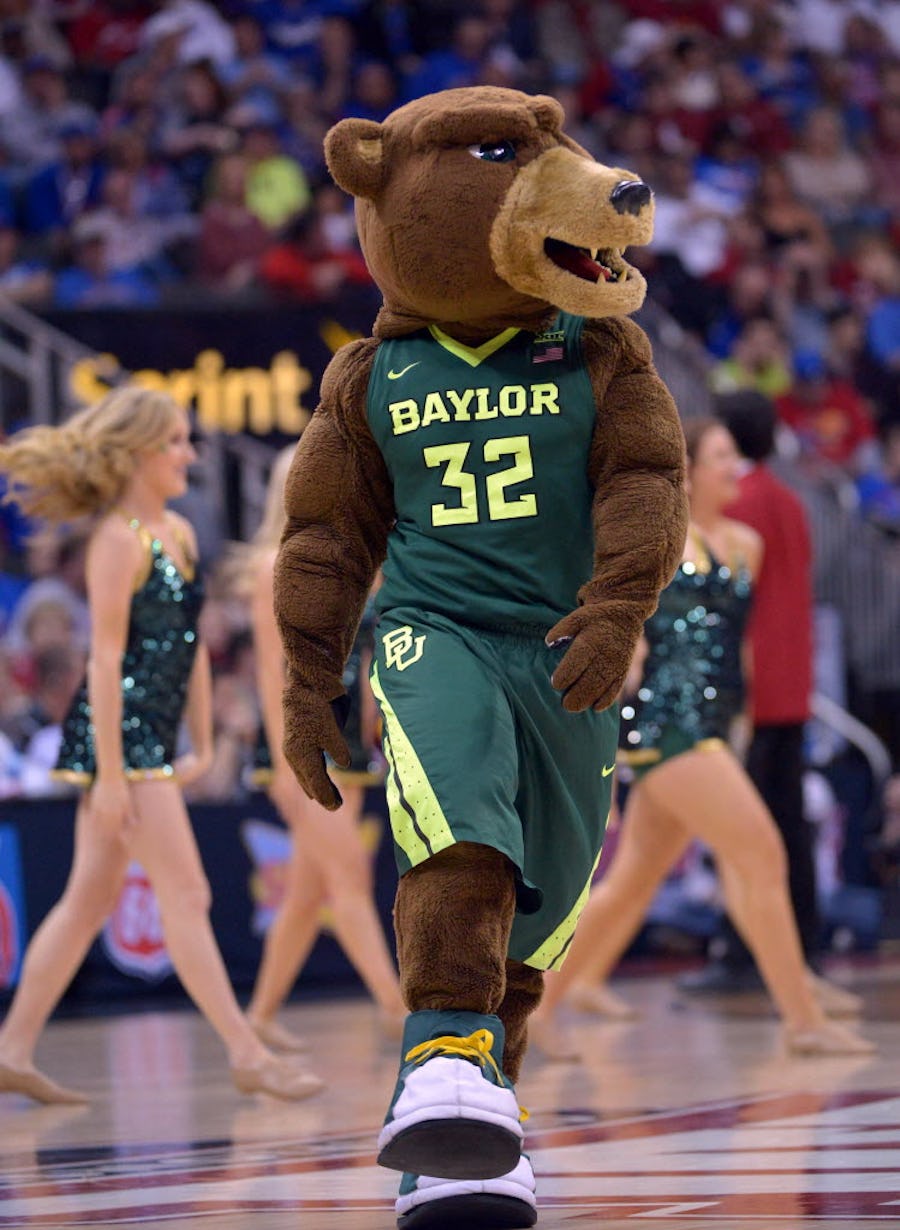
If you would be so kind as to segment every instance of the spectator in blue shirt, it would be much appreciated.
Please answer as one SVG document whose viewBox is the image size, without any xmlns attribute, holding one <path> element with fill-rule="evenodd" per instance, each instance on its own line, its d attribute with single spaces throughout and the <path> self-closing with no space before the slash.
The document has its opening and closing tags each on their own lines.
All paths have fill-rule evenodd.
<svg viewBox="0 0 900 1230">
<path fill-rule="evenodd" d="M 454 26 L 451 44 L 440 50 L 433 51 L 425 56 L 419 69 L 406 77 L 403 87 L 403 101 L 408 101 L 425 94 L 451 88 L 471 86 L 479 83 L 487 58 L 490 40 L 490 28 L 482 16 L 466 15 L 459 18 Z"/>
<path fill-rule="evenodd" d="M 870 350 L 885 367 L 900 371 L 900 294 L 895 294 L 882 299 L 873 309 L 869 317 L 867 338 Z"/>
<path fill-rule="evenodd" d="M 73 261 L 57 275 L 53 300 L 55 306 L 66 308 L 133 307 L 154 306 L 158 301 L 158 291 L 147 277 L 136 270 L 122 269 L 111 271 L 107 268 L 106 245 L 103 228 L 99 221 L 88 215 L 78 222 L 72 231 Z"/>
<path fill-rule="evenodd" d="M 856 263 L 869 305 L 867 311 L 866 338 L 868 351 L 877 363 L 888 372 L 900 373 L 900 261 L 886 237 L 868 236 L 859 244 L 856 254 Z"/>
<path fill-rule="evenodd" d="M 758 162 L 744 144 L 731 120 L 724 120 L 712 132 L 709 143 L 709 152 L 699 157 L 693 167 L 695 183 L 703 187 L 710 201 L 716 201 L 722 211 L 735 214 L 746 206 L 756 186 L 758 175 Z"/>
<path fill-rule="evenodd" d="M 20 237 L 16 229 L 9 223 L 0 219 L 0 292 L 5 297 L 21 304 L 39 303 L 49 299 L 52 286 L 52 280 L 46 266 L 35 258 L 25 259 L 19 253 Z"/>
<path fill-rule="evenodd" d="M 74 224 L 79 217 L 99 203 L 103 177 L 103 167 L 97 156 L 96 121 L 80 118 L 65 124 L 61 130 L 62 158 L 36 173 L 28 183 L 25 195 L 25 228 L 32 235 L 46 236 L 59 242 L 66 229 Z"/>
<path fill-rule="evenodd" d="M 391 69 L 386 63 L 375 60 L 366 60 L 359 65 L 353 77 L 350 94 L 343 110 L 342 115 L 368 119 L 380 123 L 396 107 L 398 98 L 397 82 Z"/>
<path fill-rule="evenodd" d="M 229 92 L 232 102 L 248 104 L 267 114 L 279 115 L 281 97 L 290 84 L 291 76 L 284 56 L 266 50 L 264 28 L 253 14 L 242 14 L 235 19 L 232 27 L 235 40 L 235 57 L 217 68 L 219 79 Z"/>
<path fill-rule="evenodd" d="M 89 128 L 97 117 L 90 106 L 73 98 L 66 76 L 59 65 L 46 56 L 29 56 L 22 66 L 23 93 L 19 104 L 0 118 L 0 133 L 18 184 L 27 181 L 28 177 L 49 164 L 59 161 L 62 151 L 61 133 L 65 128 L 82 125 Z"/>
<path fill-rule="evenodd" d="M 12 190 L 6 177 L 0 173 L 0 225 L 11 228 L 15 223 L 15 205 Z"/>
</svg>

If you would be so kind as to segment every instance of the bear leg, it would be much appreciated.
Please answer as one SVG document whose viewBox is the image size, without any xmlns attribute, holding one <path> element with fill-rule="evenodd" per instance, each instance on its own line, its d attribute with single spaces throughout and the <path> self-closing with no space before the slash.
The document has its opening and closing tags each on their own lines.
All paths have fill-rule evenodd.
<svg viewBox="0 0 900 1230">
<path fill-rule="evenodd" d="M 512 863 L 493 847 L 468 842 L 454 844 L 406 873 L 399 881 L 394 910 L 394 918 L 402 994 L 409 1010 L 460 1010 L 484 1014 L 496 1014 L 505 993 L 507 951 L 515 908 L 515 883 Z"/>
<path fill-rule="evenodd" d="M 543 971 L 509 959 L 506 965 L 506 991 L 497 1013 L 503 1023 L 505 1032 L 505 1044 L 503 1058 L 503 1069 L 513 1083 L 517 1082 L 527 1044 L 527 1024 L 529 1016 L 537 1007 L 543 994 L 544 984 Z"/>
<path fill-rule="evenodd" d="M 402 991 L 410 1013 L 405 1022 L 398 1080 L 378 1143 L 380 1164 L 422 1177 L 487 1180 L 508 1174 L 519 1163 L 523 1134 L 515 1091 L 503 1069 L 504 1027 L 497 1013 L 506 992 L 506 956 L 515 908 L 515 877 L 511 862 L 494 848 L 475 843 L 456 843 L 404 874 L 399 884 L 394 913 Z"/>
</svg>

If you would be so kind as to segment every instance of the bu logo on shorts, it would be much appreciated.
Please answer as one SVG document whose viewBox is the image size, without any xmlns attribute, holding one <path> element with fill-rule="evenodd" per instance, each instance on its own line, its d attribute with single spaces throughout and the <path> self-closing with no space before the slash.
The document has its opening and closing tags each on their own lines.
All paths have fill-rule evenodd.
<svg viewBox="0 0 900 1230">
<path fill-rule="evenodd" d="M 414 637 L 412 626 L 406 625 L 385 634 L 382 639 L 385 652 L 385 664 L 387 668 L 395 667 L 399 671 L 404 670 L 422 657 L 425 635 Z"/>
</svg>

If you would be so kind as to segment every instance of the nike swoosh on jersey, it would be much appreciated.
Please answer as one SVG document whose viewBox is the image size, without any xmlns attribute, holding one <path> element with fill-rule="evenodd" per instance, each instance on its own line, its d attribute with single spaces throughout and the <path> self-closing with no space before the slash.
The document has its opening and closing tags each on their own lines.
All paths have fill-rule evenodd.
<svg viewBox="0 0 900 1230">
<path fill-rule="evenodd" d="M 615 763 L 610 766 L 604 766 L 602 769 L 602 775 L 604 778 L 607 777 L 614 772 L 615 768 Z"/>
<path fill-rule="evenodd" d="M 389 370 L 387 374 L 388 379 L 393 380 L 400 378 L 410 370 L 419 364 L 422 361 L 416 361 L 409 364 L 399 371 Z"/>
</svg>

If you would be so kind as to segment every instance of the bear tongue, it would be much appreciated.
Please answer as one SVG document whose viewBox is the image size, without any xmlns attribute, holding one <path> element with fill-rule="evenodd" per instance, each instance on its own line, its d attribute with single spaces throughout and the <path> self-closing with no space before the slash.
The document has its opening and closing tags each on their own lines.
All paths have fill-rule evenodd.
<svg viewBox="0 0 900 1230">
<path fill-rule="evenodd" d="M 545 250 L 552 261 L 560 267 L 580 278 L 597 283 L 602 278 L 609 282 L 613 276 L 611 270 L 592 260 L 585 250 L 555 239 L 546 239 Z"/>
</svg>

